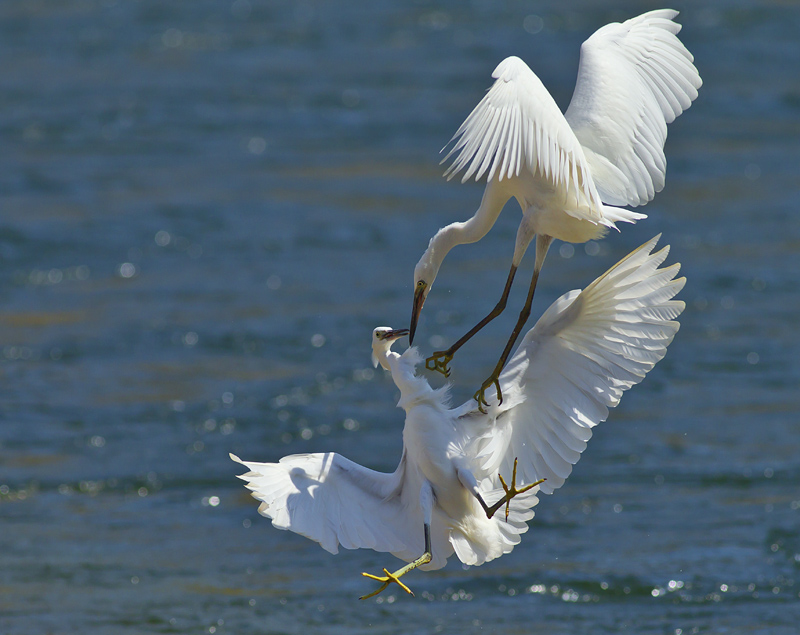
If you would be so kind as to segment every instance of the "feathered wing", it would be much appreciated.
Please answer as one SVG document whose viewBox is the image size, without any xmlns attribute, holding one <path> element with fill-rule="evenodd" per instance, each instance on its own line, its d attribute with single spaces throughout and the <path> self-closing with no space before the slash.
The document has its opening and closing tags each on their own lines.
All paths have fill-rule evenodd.
<svg viewBox="0 0 800 635">
<path fill-rule="evenodd" d="M 276 528 L 290 530 L 317 542 L 330 553 L 338 553 L 339 545 L 347 549 L 367 548 L 392 554 L 407 561 L 417 558 L 423 551 L 423 522 L 418 503 L 406 505 L 405 496 L 419 496 L 419 492 L 403 492 L 405 457 L 396 471 L 390 474 L 373 471 L 335 453 L 287 455 L 277 463 L 246 462 L 231 454 L 233 460 L 246 466 L 251 471 L 239 476 L 260 502 L 259 513 L 270 518 Z M 449 553 L 439 553 L 445 560 L 431 565 L 443 566 Z"/>
<path fill-rule="evenodd" d="M 477 566 L 511 552 L 521 540 L 521 535 L 528 531 L 528 521 L 534 517 L 533 507 L 540 501 L 537 496 L 538 488 L 532 489 L 512 499 L 510 503 L 510 512 L 507 520 L 503 509 L 499 511 L 491 519 L 487 519 L 482 509 L 477 508 L 475 514 L 465 516 L 455 523 L 449 533 L 449 540 L 458 558 L 466 565 Z M 491 506 L 505 495 L 496 473 L 479 480 L 479 488 L 485 501 Z"/>
<path fill-rule="evenodd" d="M 691 54 L 676 36 L 682 27 L 671 20 L 679 12 L 665 9 L 649 12 L 621 23 L 608 24 L 597 31 L 582 45 L 576 87 L 565 117 L 583 148 L 595 184 L 603 201 L 608 204 L 637 206 L 648 202 L 664 187 L 666 161 L 663 149 L 667 135 L 667 125 L 691 105 L 702 83 Z"/>
<path fill-rule="evenodd" d="M 488 181 L 496 175 L 499 180 L 519 175 L 523 171 L 538 174 L 577 202 L 579 211 L 589 220 L 599 222 L 602 203 L 587 170 L 586 160 L 581 146 L 554 100 L 540 80 L 520 58 L 511 56 L 502 61 L 493 72 L 494 83 L 485 96 L 459 128 L 451 141 L 453 145 L 442 163 L 457 153 L 452 165 L 444 174 L 450 179 L 464 168 L 463 183 L 473 176 L 478 180 L 488 171 Z M 577 213 L 573 207 L 568 213 Z"/>
<path fill-rule="evenodd" d="M 552 304 L 525 337 L 500 378 L 505 403 L 491 407 L 484 422 L 465 406 L 460 410 L 465 429 L 483 427 L 470 443 L 479 478 L 496 473 L 510 475 L 515 457 L 519 459 L 518 482 L 527 483 L 546 478 L 539 491 L 550 494 L 564 483 L 592 435 L 592 428 L 608 417 L 608 409 L 617 405 L 623 392 L 643 379 L 646 373 L 663 357 L 679 326 L 674 320 L 683 310 L 684 302 L 671 299 L 684 287 L 685 278 L 675 279 L 680 264 L 658 269 L 668 255 L 668 247 L 652 254 L 658 235 L 615 265 L 581 292 L 571 291 Z"/>
</svg>

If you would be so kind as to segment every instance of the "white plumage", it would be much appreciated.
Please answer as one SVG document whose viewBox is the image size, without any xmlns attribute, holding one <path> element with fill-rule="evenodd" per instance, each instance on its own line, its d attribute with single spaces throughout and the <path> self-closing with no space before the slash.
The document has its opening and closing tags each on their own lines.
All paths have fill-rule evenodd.
<svg viewBox="0 0 800 635">
<path fill-rule="evenodd" d="M 576 85 L 570 105 L 563 115 L 542 82 L 520 58 L 512 56 L 502 61 L 493 72 L 496 83 L 455 133 L 453 146 L 444 160 L 458 153 L 446 174 L 450 178 L 465 168 L 461 182 L 487 174 L 487 180 L 537 175 L 549 182 L 563 198 L 574 204 L 563 209 L 566 213 L 611 226 L 604 218 L 603 204 L 636 206 L 649 202 L 664 185 L 666 162 L 663 150 L 669 124 L 692 104 L 702 83 L 691 55 L 676 36 L 681 27 L 672 20 L 679 12 L 671 10 L 654 10 L 622 23 L 607 24 L 582 44 Z"/>
<path fill-rule="evenodd" d="M 429 525 L 431 561 L 421 567 L 439 569 L 454 552 L 463 563 L 476 566 L 510 552 L 519 541 L 538 501 L 537 492 L 551 493 L 563 484 L 592 434 L 592 428 L 607 417 L 609 408 L 617 405 L 623 392 L 638 382 L 663 356 L 679 326 L 675 320 L 685 305 L 674 299 L 686 280 L 676 278 L 680 265 L 659 268 L 667 256 L 668 247 L 652 254 L 658 236 L 619 262 L 581 292 L 573 291 L 559 298 L 528 332 L 500 378 L 504 396 L 502 405 L 491 399 L 485 415 L 471 401 L 453 410 L 448 405 L 447 389 L 435 390 L 414 371 L 421 358 L 415 347 L 400 355 L 389 349 L 399 333 L 382 326 L 373 334 L 373 351 L 378 362 L 390 372 L 402 396 L 398 405 L 406 411 L 402 460 L 392 475 L 373 471 L 334 453 L 291 455 L 275 463 L 251 463 L 230 455 L 250 470 L 240 476 L 261 504 L 258 511 L 280 529 L 288 529 L 319 542 L 328 552 L 337 553 L 339 546 L 389 552 L 406 561 L 415 560 L 426 548 L 422 525 Z M 505 496 L 497 474 L 510 477 L 517 457 L 519 486 L 545 478 L 546 482 L 510 500 L 508 520 L 502 512 L 489 519 L 478 497 L 491 504 Z"/>
<path fill-rule="evenodd" d="M 682 27 L 672 20 L 678 12 L 664 8 L 600 28 L 582 45 L 576 86 L 568 109 L 564 115 L 535 73 L 518 57 L 505 58 L 494 71 L 495 83 L 459 128 L 443 161 L 454 159 L 445 174 L 449 179 L 463 171 L 462 181 L 486 176 L 487 184 L 479 208 L 469 220 L 444 226 L 434 235 L 415 268 L 411 334 L 412 343 L 421 310 L 446 255 L 454 246 L 479 241 L 491 229 L 508 199 L 516 199 L 522 211 L 508 278 L 499 303 L 479 324 L 446 351 L 436 352 L 429 360 L 430 368 L 448 374 L 448 364 L 457 350 L 481 328 L 504 310 L 513 278 L 531 241 L 537 236 L 534 270 L 528 298 L 507 346 L 494 371 L 475 397 L 481 402 L 485 388 L 495 383 L 527 318 L 539 273 L 553 238 L 576 244 L 600 238 L 619 221 L 634 223 L 646 216 L 618 206 L 642 206 L 664 187 L 666 166 L 664 151 L 668 124 L 691 105 L 702 83 L 691 54 L 676 36 Z"/>
</svg>

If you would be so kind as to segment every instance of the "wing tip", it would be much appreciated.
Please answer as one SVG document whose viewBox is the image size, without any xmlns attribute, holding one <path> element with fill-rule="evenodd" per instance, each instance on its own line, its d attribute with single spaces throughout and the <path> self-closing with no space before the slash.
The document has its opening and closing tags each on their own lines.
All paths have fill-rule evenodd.
<svg viewBox="0 0 800 635">
<path fill-rule="evenodd" d="M 516 77 L 520 70 L 529 69 L 528 65 L 523 60 L 517 56 L 511 55 L 502 60 L 496 67 L 492 74 L 492 78 L 497 79 L 502 79 L 505 81 L 509 81 Z"/>
<path fill-rule="evenodd" d="M 669 253 L 670 245 L 666 245 L 655 254 L 652 254 L 654 248 L 661 238 L 663 234 L 660 232 L 637 248 L 619 262 L 622 262 L 636 255 L 643 251 L 647 251 L 647 254 L 657 255 L 666 250 L 667 255 Z M 616 268 L 616 264 L 615 266 L 611 268 Z"/>
</svg>

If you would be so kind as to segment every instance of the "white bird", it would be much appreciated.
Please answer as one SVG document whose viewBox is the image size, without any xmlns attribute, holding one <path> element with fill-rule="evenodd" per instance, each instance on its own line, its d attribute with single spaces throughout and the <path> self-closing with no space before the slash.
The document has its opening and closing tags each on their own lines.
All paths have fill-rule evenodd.
<svg viewBox="0 0 800 635">
<path fill-rule="evenodd" d="M 336 554 L 340 545 L 346 549 L 367 548 L 391 553 L 410 564 L 381 576 L 365 575 L 383 583 L 373 596 L 395 581 L 411 593 L 398 579 L 413 568 L 440 569 L 453 553 L 466 565 L 479 565 L 511 551 L 528 528 L 540 492 L 550 494 L 564 483 L 592 434 L 592 428 L 607 417 L 608 409 L 617 405 L 623 392 L 638 382 L 663 357 L 679 326 L 675 319 L 685 307 L 683 302 L 671 299 L 683 288 L 685 278 L 676 279 L 679 263 L 660 269 L 669 247 L 652 254 L 658 236 L 626 257 L 582 291 L 571 291 L 555 301 L 526 336 L 499 379 L 506 397 L 501 404 L 491 398 L 484 415 L 471 400 L 457 408 L 449 409 L 447 387 L 435 391 L 414 369 L 422 359 L 415 346 L 401 355 L 391 351 L 392 343 L 407 330 L 375 329 L 372 342 L 374 361 L 390 371 L 401 395 L 398 405 L 406 411 L 402 458 L 393 474 L 376 472 L 334 453 L 290 455 L 275 463 L 247 462 L 230 455 L 250 471 L 240 476 L 261 504 L 257 510 L 278 528 L 291 530 L 320 543 L 325 550 Z M 510 488 L 498 476 L 513 473 Z M 506 514 L 493 514 L 505 504 Z"/>
<path fill-rule="evenodd" d="M 621 23 L 607 24 L 582 44 L 576 87 L 567 111 L 563 115 L 547 90 L 530 68 L 517 57 L 507 57 L 494 70 L 495 83 L 453 136 L 454 144 L 443 162 L 458 153 L 445 175 L 450 178 L 465 169 L 462 182 L 487 175 L 487 183 L 479 209 L 469 221 L 452 223 L 436 232 L 416 266 L 410 336 L 412 344 L 420 312 L 445 256 L 454 246 L 479 241 L 491 229 L 506 202 L 513 197 L 519 203 L 523 215 L 516 238 L 511 268 L 500 301 L 483 320 L 445 351 L 438 351 L 426 360 L 426 368 L 449 375 L 448 365 L 457 349 L 504 310 L 515 273 L 533 237 L 537 237 L 534 270 L 527 298 L 515 327 L 495 369 L 474 396 L 480 405 L 486 405 L 484 393 L 494 383 L 499 400 L 503 400 L 498 377 L 531 311 L 531 304 L 539 274 L 552 238 L 577 244 L 602 237 L 617 221 L 634 222 L 646 216 L 617 206 L 637 206 L 649 202 L 664 185 L 667 164 L 663 150 L 669 124 L 691 105 L 702 83 L 691 54 L 676 36 L 682 27 L 672 20 L 678 12 L 664 9 L 649 12 Z"/>
</svg>

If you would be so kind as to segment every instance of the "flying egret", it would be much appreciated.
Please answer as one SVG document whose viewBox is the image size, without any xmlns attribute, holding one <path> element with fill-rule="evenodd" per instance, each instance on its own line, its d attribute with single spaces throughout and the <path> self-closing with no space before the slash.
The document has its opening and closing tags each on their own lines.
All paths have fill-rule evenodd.
<svg viewBox="0 0 800 635">
<path fill-rule="evenodd" d="M 247 462 L 230 455 L 250 471 L 240 476 L 261 504 L 257 510 L 280 529 L 288 529 L 318 542 L 325 550 L 337 554 L 339 545 L 347 549 L 367 548 L 390 553 L 409 563 L 391 574 L 366 576 L 382 582 L 377 590 L 363 597 L 375 596 L 394 581 L 411 594 L 399 578 L 416 567 L 428 570 L 442 568 L 453 553 L 466 565 L 479 565 L 511 551 L 528 528 L 526 522 L 533 517 L 538 492 L 550 494 L 564 483 L 592 434 L 592 428 L 607 417 L 609 408 L 617 405 L 623 392 L 638 382 L 663 357 L 679 326 L 675 319 L 685 307 L 683 302 L 672 299 L 684 285 L 685 278 L 675 279 L 680 265 L 659 268 L 667 256 L 668 247 L 652 254 L 658 235 L 615 265 L 581 292 L 572 291 L 559 298 L 529 331 L 499 379 L 506 396 L 502 403 L 491 397 L 484 415 L 471 400 L 457 408 L 449 409 L 447 387 L 435 390 L 414 370 L 422 358 L 415 346 L 401 354 L 391 351 L 392 343 L 407 330 L 374 329 L 373 361 L 389 371 L 401 394 L 398 406 L 406 410 L 402 458 L 393 474 L 375 472 L 334 453 L 288 455 L 276 463 Z M 499 475 L 512 474 L 510 487 Z M 505 513 L 494 513 L 505 505 Z"/>
<path fill-rule="evenodd" d="M 601 238 L 617 221 L 634 222 L 646 216 L 617 206 L 646 204 L 665 185 L 666 161 L 663 149 L 667 135 L 667 125 L 692 104 L 702 83 L 690 53 L 676 36 L 682 26 L 672 21 L 678 12 L 664 9 L 649 12 L 624 22 L 607 24 L 582 44 L 576 87 L 568 111 L 564 115 L 537 76 L 518 57 L 508 57 L 499 64 L 492 75 L 497 81 L 452 137 L 453 145 L 443 162 L 458 153 L 445 175 L 448 180 L 465 168 L 462 182 L 487 175 L 487 183 L 478 212 L 466 222 L 455 222 L 437 231 L 416 266 L 410 336 L 412 344 L 419 316 L 445 256 L 454 246 L 479 241 L 491 229 L 506 202 L 513 197 L 519 203 L 523 216 L 517 234 L 510 272 L 500 299 L 492 311 L 446 351 L 438 351 L 426 360 L 426 368 L 449 375 L 448 365 L 459 348 L 504 309 L 518 267 L 532 239 L 536 235 L 536 250 L 533 274 L 526 302 L 497 365 L 474 396 L 480 406 L 487 405 L 484 392 L 494 384 L 499 401 L 503 399 L 498 377 L 531 311 L 531 305 L 539 273 L 553 238 L 575 244 Z"/>
</svg>

